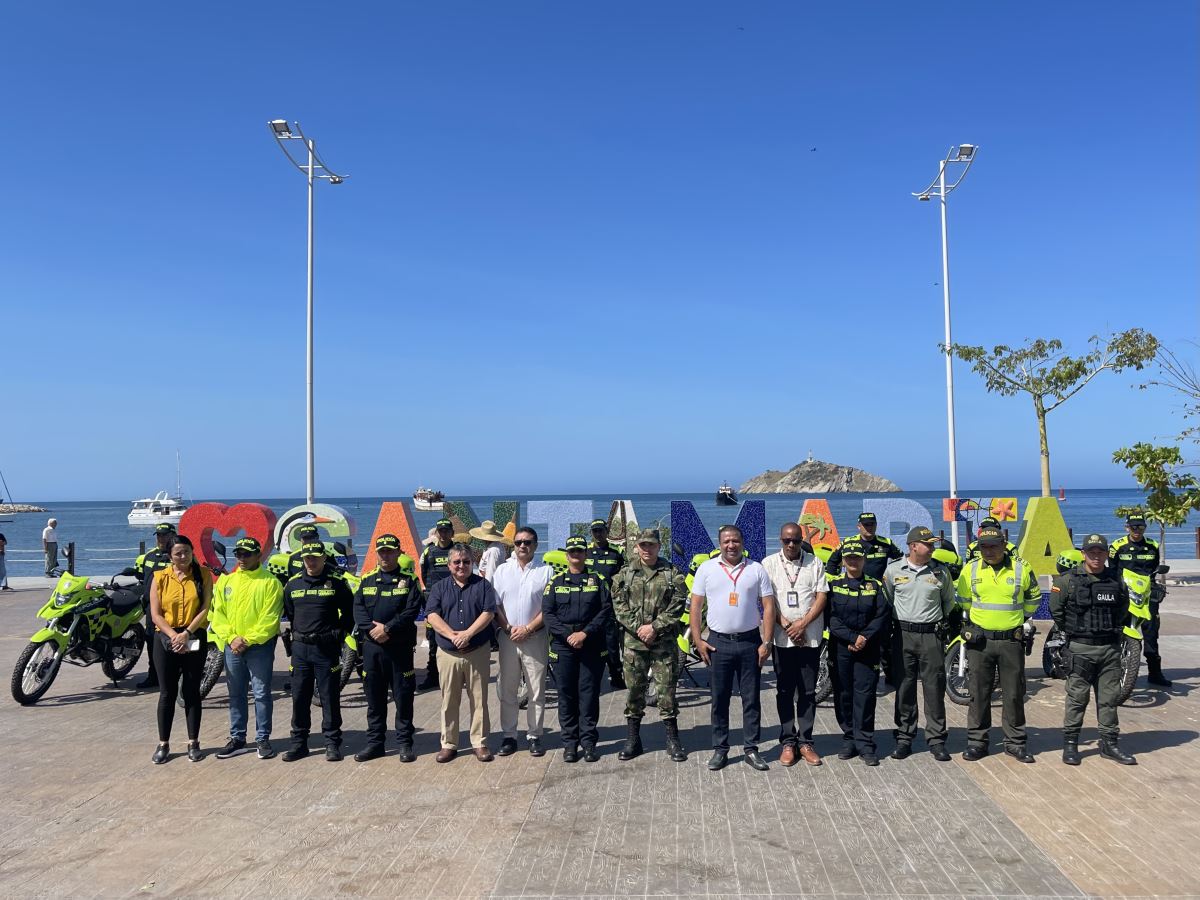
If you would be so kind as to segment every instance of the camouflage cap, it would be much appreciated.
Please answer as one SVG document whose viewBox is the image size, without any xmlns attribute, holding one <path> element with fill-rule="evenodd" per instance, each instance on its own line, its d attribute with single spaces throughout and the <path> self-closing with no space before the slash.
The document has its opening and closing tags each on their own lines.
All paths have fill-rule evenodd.
<svg viewBox="0 0 1200 900">
<path fill-rule="evenodd" d="M 928 527 L 922 526 L 915 526 L 907 533 L 906 543 L 921 543 L 934 544 L 937 539 L 933 532 Z"/>
<path fill-rule="evenodd" d="M 301 557 L 318 556 L 324 556 L 326 552 L 323 543 L 316 541 L 306 542 L 301 546 L 300 551 Z"/>
<path fill-rule="evenodd" d="M 843 542 L 840 548 L 842 557 L 852 556 L 865 557 L 867 554 L 867 546 L 863 541 L 857 538 L 849 538 Z"/>
<path fill-rule="evenodd" d="M 1081 550 L 1085 551 L 1097 548 L 1107 551 L 1109 547 L 1108 541 L 1102 534 L 1096 533 L 1092 533 L 1085 538 L 1081 546 Z"/>
<path fill-rule="evenodd" d="M 661 545 L 661 537 L 658 529 L 648 528 L 640 531 L 637 536 L 637 542 L 639 545 L 644 544 L 652 544 Z"/>
<path fill-rule="evenodd" d="M 570 552 L 576 550 L 586 551 L 587 547 L 587 542 L 585 538 L 581 536 L 572 536 L 567 538 L 565 545 L 565 551 Z"/>
<path fill-rule="evenodd" d="M 980 528 L 977 534 L 977 543 L 982 546 L 1005 545 L 1005 540 L 1003 532 L 997 527 L 990 526 L 985 528 Z"/>
</svg>

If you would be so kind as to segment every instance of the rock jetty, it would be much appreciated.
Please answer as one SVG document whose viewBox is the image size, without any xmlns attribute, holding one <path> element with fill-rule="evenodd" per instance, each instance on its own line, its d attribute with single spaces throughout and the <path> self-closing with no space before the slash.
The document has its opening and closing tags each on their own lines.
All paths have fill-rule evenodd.
<svg viewBox="0 0 1200 900">
<path fill-rule="evenodd" d="M 0 503 L 0 515 L 6 514 L 23 513 L 40 513 L 47 512 L 47 509 L 35 505 L 14 503 Z"/>
<path fill-rule="evenodd" d="M 812 494 L 846 492 L 867 492 L 871 493 L 900 492 L 901 488 L 890 480 L 853 467 L 834 464 L 810 458 L 785 471 L 769 470 L 740 485 L 739 493 L 807 493 Z"/>
</svg>

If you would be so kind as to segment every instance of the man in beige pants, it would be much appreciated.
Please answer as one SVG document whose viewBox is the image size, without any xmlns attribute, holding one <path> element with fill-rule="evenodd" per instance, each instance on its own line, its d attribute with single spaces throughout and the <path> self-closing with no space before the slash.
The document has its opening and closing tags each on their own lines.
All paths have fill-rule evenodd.
<svg viewBox="0 0 1200 900">
<path fill-rule="evenodd" d="M 494 757 L 485 740 L 490 730 L 487 699 L 490 663 L 490 649 L 497 596 L 490 582 L 472 573 L 472 555 L 469 545 L 457 543 L 450 548 L 448 564 L 451 576 L 438 582 L 431 590 L 426 605 L 426 623 L 435 631 L 435 639 L 442 653 L 438 666 L 442 698 L 441 713 L 442 718 L 441 749 L 435 758 L 438 763 L 447 763 L 456 757 L 460 734 L 459 717 L 462 692 L 465 686 L 471 716 L 470 737 L 475 756 L 482 762 L 490 762 Z"/>
</svg>

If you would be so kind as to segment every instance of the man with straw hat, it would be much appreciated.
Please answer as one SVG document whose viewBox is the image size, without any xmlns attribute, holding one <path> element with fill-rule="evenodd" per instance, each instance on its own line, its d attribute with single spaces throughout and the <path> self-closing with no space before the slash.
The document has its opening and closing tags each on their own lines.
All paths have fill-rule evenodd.
<svg viewBox="0 0 1200 900">
<path fill-rule="evenodd" d="M 470 537 L 488 544 L 482 555 L 479 564 L 479 574 L 489 582 L 493 581 L 496 570 L 506 559 L 506 546 L 504 533 L 498 530 L 494 521 L 486 519 L 480 526 L 468 530 Z"/>
</svg>

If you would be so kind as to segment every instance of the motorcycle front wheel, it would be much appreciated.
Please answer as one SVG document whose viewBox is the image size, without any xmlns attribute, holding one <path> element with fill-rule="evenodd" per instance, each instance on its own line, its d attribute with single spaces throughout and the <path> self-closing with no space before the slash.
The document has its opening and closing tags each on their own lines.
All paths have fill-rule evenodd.
<svg viewBox="0 0 1200 900">
<path fill-rule="evenodd" d="M 814 698 L 815 704 L 820 704 L 829 698 L 833 691 L 832 679 L 830 674 L 828 644 L 824 640 L 819 649 L 819 663 Z"/>
<path fill-rule="evenodd" d="M 118 682 L 128 676 L 139 660 L 145 645 L 145 632 L 142 623 L 133 623 L 120 635 L 114 641 L 115 646 L 111 658 L 102 660 L 101 665 L 104 675 L 114 682 Z"/>
<path fill-rule="evenodd" d="M 947 651 L 945 658 L 946 686 L 948 696 L 956 705 L 968 705 L 971 698 L 965 654 L 960 652 L 961 643 L 955 643 Z"/>
<path fill-rule="evenodd" d="M 14 699 L 21 705 L 30 705 L 37 702 L 46 692 L 53 682 L 59 670 L 62 658 L 57 645 L 53 640 L 40 643 L 29 643 L 18 658 L 11 678 L 11 692 Z"/>
<path fill-rule="evenodd" d="M 216 684 L 224 670 L 224 654 L 222 650 L 218 649 L 215 643 L 208 643 L 200 686 L 200 699 L 206 698 Z M 180 708 L 184 708 L 184 700 L 181 693 L 176 703 Z"/>
<path fill-rule="evenodd" d="M 1132 694 L 1140 670 L 1143 646 L 1143 641 L 1125 635 L 1121 653 L 1122 677 L 1121 686 L 1117 701 L 1118 705 L 1124 704 Z"/>
<path fill-rule="evenodd" d="M 1064 654 L 1066 647 L 1061 633 L 1056 626 L 1052 626 L 1043 645 L 1042 664 L 1045 675 L 1052 678 L 1061 679 L 1066 677 L 1066 670 L 1064 658 Z"/>
</svg>

